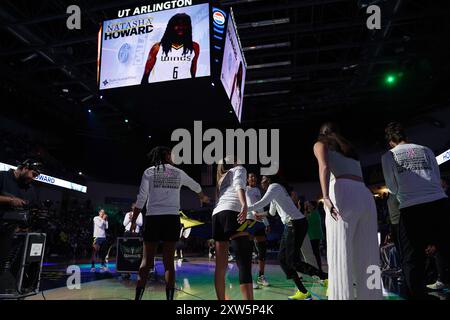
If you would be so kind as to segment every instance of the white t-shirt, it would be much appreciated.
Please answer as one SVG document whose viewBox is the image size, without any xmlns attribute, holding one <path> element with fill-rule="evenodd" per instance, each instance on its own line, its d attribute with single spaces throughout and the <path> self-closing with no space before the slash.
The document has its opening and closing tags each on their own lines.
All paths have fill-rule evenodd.
<svg viewBox="0 0 450 320">
<path fill-rule="evenodd" d="M 261 200 L 261 193 L 259 189 L 260 188 L 247 186 L 246 190 L 246 194 L 247 204 L 249 206 Z M 247 215 L 247 219 L 252 220 L 256 220 L 256 219 L 252 211 L 249 210 Z M 262 222 L 267 226 L 269 225 L 268 218 L 264 217 Z M 257 213 L 261 213 L 265 211 L 256 211 Z"/>
<path fill-rule="evenodd" d="M 382 156 L 382 161 L 383 173 L 387 187 L 392 194 L 396 195 L 399 202 L 400 209 L 424 203 L 435 201 L 446 197 L 441 185 L 439 168 L 434 153 L 427 147 L 415 144 L 399 144 Z"/>
<path fill-rule="evenodd" d="M 154 67 L 149 77 L 149 83 L 155 82 L 175 80 L 182 79 L 187 79 L 192 78 L 191 71 L 192 62 L 194 59 L 195 53 L 194 51 L 190 52 L 190 51 L 185 55 L 183 55 L 184 50 L 184 46 L 182 46 L 178 49 L 172 46 L 171 51 L 167 55 L 163 51 L 163 47 L 161 45 L 157 54 L 156 62 Z"/>
<path fill-rule="evenodd" d="M 269 187 L 264 195 L 261 200 L 250 206 L 248 206 L 248 211 L 255 211 L 263 209 L 266 206 L 270 204 L 270 208 L 269 213 L 273 216 L 278 212 L 281 219 L 284 224 L 288 224 L 292 220 L 297 220 L 305 218 L 301 211 L 296 207 L 290 196 L 286 190 L 283 186 L 277 183 L 272 183 Z"/>
<path fill-rule="evenodd" d="M 241 166 L 237 166 L 230 169 L 225 175 L 220 186 L 219 194 L 215 209 L 213 211 L 213 216 L 219 212 L 227 210 L 238 212 L 240 212 L 242 207 L 241 203 L 238 196 L 238 190 L 246 190 L 246 185 L 247 173 L 245 168 Z"/>
<path fill-rule="evenodd" d="M 108 228 L 108 221 L 103 220 L 100 216 L 97 216 L 93 218 L 94 226 L 93 237 L 96 238 L 106 238 L 106 231 Z"/>
<path fill-rule="evenodd" d="M 130 231 L 131 227 L 131 224 L 130 213 L 132 214 L 134 213 L 130 212 L 125 215 L 125 217 L 123 223 L 124 226 L 126 231 Z M 138 233 L 140 232 L 140 228 L 142 227 L 143 223 L 143 217 L 141 213 L 139 213 L 139 215 L 136 221 L 136 227 L 135 232 Z"/>
<path fill-rule="evenodd" d="M 158 168 L 154 166 L 149 168 L 144 172 L 141 183 L 139 194 L 137 198 L 136 207 L 142 209 L 146 203 L 147 207 L 147 216 L 152 215 L 179 215 L 180 205 L 180 190 L 182 186 L 186 186 L 193 191 L 199 194 L 202 190 L 201 186 L 190 177 L 182 170 L 175 167 L 169 164 L 164 164 L 165 170 L 161 164 Z"/>
</svg>

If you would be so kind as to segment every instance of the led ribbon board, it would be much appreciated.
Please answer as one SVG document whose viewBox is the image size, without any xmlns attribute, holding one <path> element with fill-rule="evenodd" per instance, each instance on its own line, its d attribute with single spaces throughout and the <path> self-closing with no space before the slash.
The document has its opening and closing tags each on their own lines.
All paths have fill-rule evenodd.
<svg viewBox="0 0 450 320">
<path fill-rule="evenodd" d="M 440 165 L 450 160 L 450 149 L 448 149 L 448 150 L 441 154 L 436 157 L 436 158 L 438 165 Z"/>
<path fill-rule="evenodd" d="M 87 187 L 82 185 L 60 179 L 45 175 L 41 174 L 34 180 L 44 183 L 60 187 L 67 189 L 76 191 L 84 193 L 87 193 Z M 0 162 L 0 171 L 7 171 L 11 169 L 16 169 L 17 167 L 3 163 Z"/>
</svg>

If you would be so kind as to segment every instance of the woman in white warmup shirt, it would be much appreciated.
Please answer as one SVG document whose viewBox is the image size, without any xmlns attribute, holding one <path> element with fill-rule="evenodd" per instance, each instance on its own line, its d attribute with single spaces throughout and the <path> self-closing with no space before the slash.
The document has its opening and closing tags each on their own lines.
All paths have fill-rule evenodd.
<svg viewBox="0 0 450 320">
<path fill-rule="evenodd" d="M 182 186 L 186 186 L 198 194 L 201 202 L 208 203 L 209 199 L 202 191 L 200 185 L 191 178 L 183 171 L 173 166 L 170 149 L 166 147 L 157 147 L 151 151 L 149 155 L 152 167 L 148 168 L 143 175 L 139 193 L 131 222 L 131 233 L 136 229 L 136 220 L 145 205 L 147 209 L 143 234 L 144 242 L 144 250 L 142 262 L 139 273 L 135 300 L 142 299 L 149 272 L 153 264 L 155 255 L 159 242 L 163 242 L 163 261 L 165 269 L 166 291 L 167 300 L 173 300 L 175 288 L 175 280 L 174 257 L 176 243 L 179 239 L 181 227 L 179 209 L 180 211 L 180 190 Z"/>
<path fill-rule="evenodd" d="M 338 128 L 333 123 L 326 123 L 321 127 L 318 141 L 314 147 L 314 153 L 318 161 L 320 181 L 326 213 L 326 228 L 328 273 L 329 279 L 328 296 L 329 300 L 376 300 L 382 298 L 381 282 L 370 285 L 369 277 L 373 275 L 373 268 L 379 268 L 379 259 L 380 253 L 377 234 L 377 212 L 374 197 L 363 181 L 361 165 L 353 148 L 349 142 L 339 134 Z M 356 285 L 356 297 L 354 293 L 354 281 Z"/>
<path fill-rule="evenodd" d="M 251 269 L 252 265 L 252 258 L 253 244 L 249 237 L 249 233 L 245 231 L 246 226 L 247 206 L 245 191 L 247 174 L 245 168 L 236 164 L 232 157 L 228 157 L 218 164 L 217 173 L 217 191 L 218 197 L 215 209 L 213 210 L 212 223 L 212 234 L 215 241 L 216 253 L 215 287 L 218 300 L 225 300 L 225 279 L 228 263 L 228 257 L 230 241 L 236 258 L 236 263 L 239 269 L 239 279 L 241 292 L 245 300 L 253 300 L 253 290 Z"/>
<path fill-rule="evenodd" d="M 282 184 L 278 183 L 279 179 L 277 176 L 263 176 L 261 183 L 262 187 L 266 192 L 261 200 L 248 207 L 248 211 L 258 211 L 270 204 L 269 213 L 273 216 L 278 213 L 285 227 L 280 244 L 279 254 L 278 257 L 281 267 L 285 273 L 287 278 L 293 280 L 298 290 L 294 295 L 289 297 L 290 300 L 311 300 L 313 295 L 305 288 L 297 272 L 304 273 L 313 276 L 319 276 L 319 271 L 311 265 L 301 261 L 301 247 L 307 233 L 308 228 L 308 224 L 307 220 L 300 210 L 295 205 L 286 189 Z M 255 213 L 255 216 L 261 217 L 267 214 L 261 214 Z"/>
</svg>

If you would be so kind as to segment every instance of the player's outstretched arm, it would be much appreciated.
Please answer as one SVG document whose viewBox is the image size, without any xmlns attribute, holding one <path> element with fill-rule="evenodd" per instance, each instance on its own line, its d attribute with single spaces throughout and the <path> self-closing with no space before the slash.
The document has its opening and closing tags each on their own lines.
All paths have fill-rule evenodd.
<svg viewBox="0 0 450 320">
<path fill-rule="evenodd" d="M 145 69 L 143 77 L 141 81 L 141 84 L 147 84 L 149 79 L 149 76 L 154 67 L 156 63 L 157 57 L 157 55 L 160 49 L 160 43 L 156 43 L 151 49 L 145 66 Z"/>
</svg>

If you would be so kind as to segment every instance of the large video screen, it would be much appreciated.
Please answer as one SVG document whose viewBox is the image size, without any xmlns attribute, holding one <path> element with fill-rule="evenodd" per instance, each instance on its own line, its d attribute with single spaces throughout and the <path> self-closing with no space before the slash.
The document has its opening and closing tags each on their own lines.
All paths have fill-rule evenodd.
<svg viewBox="0 0 450 320">
<path fill-rule="evenodd" d="M 239 121 L 241 122 L 242 117 L 246 72 L 247 67 L 237 32 L 232 13 L 231 13 L 228 19 L 228 23 L 225 43 L 223 61 L 222 65 L 221 80 L 227 94 L 230 99 L 233 108 Z"/>
<path fill-rule="evenodd" d="M 99 84 L 100 90 L 159 82 L 210 76 L 210 48 L 209 5 L 207 3 L 197 5 L 121 18 L 104 22 L 101 34 L 102 38 L 100 72 Z"/>
</svg>

